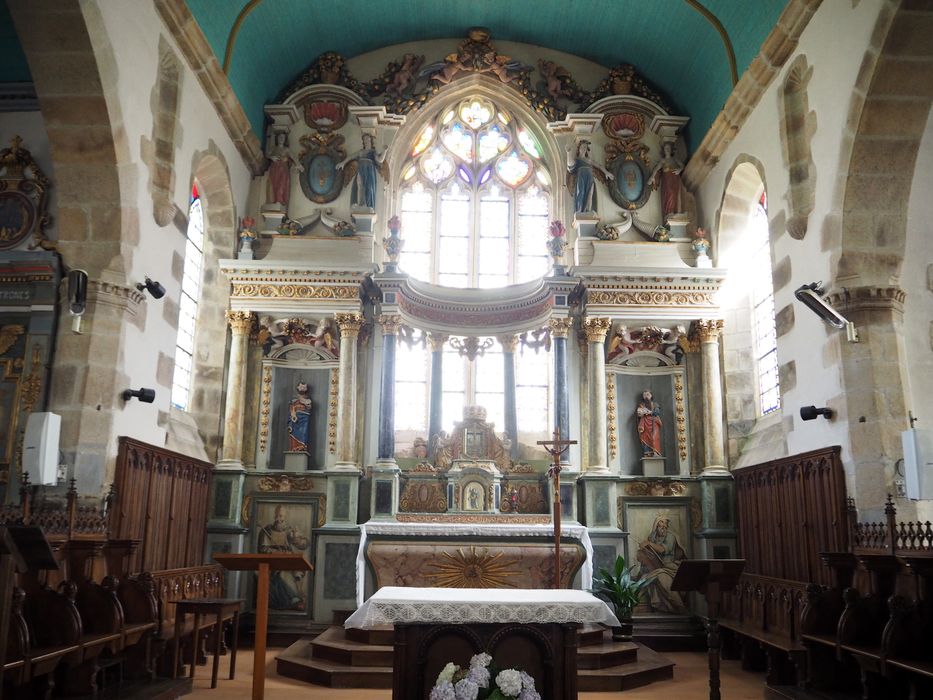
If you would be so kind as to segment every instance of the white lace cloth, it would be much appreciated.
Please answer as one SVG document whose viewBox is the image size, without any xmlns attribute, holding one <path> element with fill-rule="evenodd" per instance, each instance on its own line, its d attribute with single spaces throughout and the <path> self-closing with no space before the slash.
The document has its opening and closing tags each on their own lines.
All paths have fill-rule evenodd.
<svg viewBox="0 0 933 700">
<path fill-rule="evenodd" d="M 353 613 L 345 622 L 345 627 L 366 629 L 380 625 L 400 623 L 601 623 L 608 626 L 615 626 L 620 623 L 605 603 L 584 590 L 556 590 L 390 587 L 383 587 Z"/>
<path fill-rule="evenodd" d="M 356 564 L 356 601 L 358 606 L 363 605 L 365 594 L 365 574 L 366 570 L 365 551 L 368 535 L 410 536 L 417 535 L 428 537 L 468 537 L 472 536 L 507 537 L 533 537 L 550 538 L 553 542 L 553 526 L 548 524 L 512 524 L 493 523 L 483 524 L 461 523 L 421 523 L 371 520 L 360 526 L 360 541 Z M 585 590 L 592 589 L 593 571 L 593 546 L 586 527 L 578 524 L 562 523 L 562 536 L 580 540 L 587 555 L 581 569 L 581 587 Z"/>
</svg>

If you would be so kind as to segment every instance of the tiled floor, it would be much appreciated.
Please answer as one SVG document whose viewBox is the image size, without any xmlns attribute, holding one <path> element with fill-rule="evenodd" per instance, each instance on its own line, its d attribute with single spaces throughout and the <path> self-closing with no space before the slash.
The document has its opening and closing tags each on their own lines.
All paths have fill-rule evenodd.
<svg viewBox="0 0 933 700">
<path fill-rule="evenodd" d="M 673 679 L 656 683 L 623 693 L 580 693 L 579 700 L 606 700 L 623 697 L 627 700 L 705 700 L 708 696 L 708 674 L 706 653 L 665 653 L 676 665 Z M 278 676 L 275 672 L 275 656 L 280 650 L 274 649 L 267 652 L 265 697 L 271 700 L 391 700 L 391 690 L 340 690 L 311 685 Z M 210 665 L 197 668 L 193 694 L 186 697 L 207 700 L 249 700 L 251 687 L 253 657 L 251 649 L 241 649 L 237 659 L 237 677 L 234 681 L 226 680 L 229 658 L 225 657 L 221 659 L 220 678 L 217 689 L 210 690 Z M 748 673 L 741 670 L 737 661 L 722 661 L 722 697 L 726 700 L 762 700 L 764 685 L 763 674 Z"/>
</svg>

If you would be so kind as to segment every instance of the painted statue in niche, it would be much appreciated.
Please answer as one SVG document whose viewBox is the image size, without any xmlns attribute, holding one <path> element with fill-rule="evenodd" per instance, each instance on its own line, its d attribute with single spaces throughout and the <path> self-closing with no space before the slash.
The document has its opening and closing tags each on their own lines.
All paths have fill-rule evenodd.
<svg viewBox="0 0 933 700">
<path fill-rule="evenodd" d="M 612 180 L 614 176 L 601 169 L 590 157 L 591 147 L 590 141 L 584 139 L 579 141 L 576 145 L 568 144 L 567 149 L 567 163 L 568 173 L 567 186 L 573 197 L 574 213 L 593 213 L 596 209 L 596 197 L 595 184 L 597 177 L 604 183 L 608 180 Z"/>
<path fill-rule="evenodd" d="M 261 528 L 259 532 L 257 546 L 259 553 L 284 553 L 305 552 L 309 545 L 308 537 L 289 524 L 286 506 L 280 504 L 275 507 L 273 522 Z M 307 607 L 307 595 L 304 583 L 305 572 L 297 571 L 274 571 L 270 572 L 269 605 L 271 609 L 304 611 Z"/>
<path fill-rule="evenodd" d="M 289 441 L 288 451 L 310 454 L 310 434 L 312 402 L 310 396 L 310 389 L 307 383 L 299 381 L 296 387 L 296 395 L 289 404 L 289 409 L 287 425 Z"/>
<path fill-rule="evenodd" d="M 644 390 L 636 408 L 637 433 L 641 445 L 643 457 L 654 457 L 661 456 L 662 423 L 660 415 L 660 408 L 654 400 L 651 391 Z"/>
<path fill-rule="evenodd" d="M 650 533 L 639 545 L 636 555 L 638 567 L 632 576 L 637 580 L 647 581 L 643 590 L 646 601 L 652 610 L 657 612 L 682 613 L 687 610 L 680 593 L 672 591 L 670 587 L 681 561 L 687 558 L 686 551 L 679 541 L 677 535 L 671 528 L 671 519 L 660 512 L 655 518 Z"/>
<path fill-rule="evenodd" d="M 380 175 L 387 177 L 384 166 L 386 151 L 378 152 L 375 147 L 375 137 L 368 133 L 362 133 L 362 149 L 350 156 L 345 175 L 345 181 L 353 179 L 351 194 L 351 204 L 355 207 L 373 211 L 375 207 L 377 184 Z"/>
<path fill-rule="evenodd" d="M 289 148 L 287 131 L 277 130 L 272 133 L 272 142 L 267 151 L 266 157 L 271 161 L 267 172 L 268 181 L 267 204 L 272 205 L 281 205 L 282 209 L 286 209 L 289 201 L 291 186 L 291 169 L 293 165 L 301 172 L 305 169 L 292 154 Z"/>
<path fill-rule="evenodd" d="M 683 187 L 681 176 L 684 165 L 674 154 L 674 144 L 671 140 L 662 143 L 662 156 L 652 172 L 650 179 L 655 189 L 660 190 L 662 212 L 665 223 L 670 216 L 684 212 L 683 193 Z"/>
<path fill-rule="evenodd" d="M 473 511 L 485 510 L 485 492 L 482 484 L 475 482 L 471 482 L 464 488 L 462 510 Z"/>
</svg>

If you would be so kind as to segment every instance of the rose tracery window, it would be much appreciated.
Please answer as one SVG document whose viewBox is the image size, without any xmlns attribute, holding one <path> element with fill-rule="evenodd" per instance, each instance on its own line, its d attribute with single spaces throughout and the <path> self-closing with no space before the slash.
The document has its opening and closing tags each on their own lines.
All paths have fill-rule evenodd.
<svg viewBox="0 0 933 700">
<path fill-rule="evenodd" d="M 451 287 L 493 288 L 543 277 L 549 269 L 546 247 L 551 181 L 537 138 L 508 112 L 481 98 L 471 98 L 443 110 L 415 136 L 401 173 L 400 215 L 405 225 L 405 246 L 400 258 L 400 267 L 414 278 Z"/>
</svg>

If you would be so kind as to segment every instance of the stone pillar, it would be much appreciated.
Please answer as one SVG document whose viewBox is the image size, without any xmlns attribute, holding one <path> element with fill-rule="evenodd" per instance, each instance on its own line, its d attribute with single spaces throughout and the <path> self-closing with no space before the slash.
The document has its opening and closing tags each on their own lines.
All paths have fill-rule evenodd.
<svg viewBox="0 0 933 700">
<path fill-rule="evenodd" d="M 432 352 L 431 365 L 429 418 L 428 441 L 432 459 L 433 458 L 434 440 L 441 429 L 442 423 L 442 397 L 443 385 L 442 378 L 443 356 L 443 348 L 448 339 L 447 335 L 431 333 L 427 338 Z"/>
<path fill-rule="evenodd" d="M 358 335 L 363 323 L 363 316 L 359 311 L 336 313 L 336 322 L 340 330 L 340 348 L 338 389 L 336 452 L 336 469 L 359 470 L 356 455 L 356 435 L 357 413 L 356 407 L 357 385 L 357 351 Z"/>
<path fill-rule="evenodd" d="M 245 418 L 247 349 L 250 332 L 256 319 L 250 311 L 235 311 L 227 310 L 226 316 L 232 335 L 228 364 L 227 386 L 224 417 L 224 432 L 222 448 L 222 463 L 241 463 L 243 431 Z"/>
<path fill-rule="evenodd" d="M 718 474 L 728 471 L 725 465 L 724 446 L 722 391 L 719 352 L 719 340 L 723 325 L 722 319 L 697 321 L 696 326 L 700 343 L 704 400 L 703 423 L 705 442 L 705 464 L 701 475 Z"/>
<path fill-rule="evenodd" d="M 402 321 L 398 314 L 381 314 L 378 319 L 383 333 L 382 366 L 377 463 L 383 466 L 391 466 L 395 464 L 394 453 L 395 449 L 394 442 L 395 380 L 397 334 Z"/>
<path fill-rule="evenodd" d="M 511 441 L 510 455 L 513 459 L 517 457 L 518 451 L 517 409 L 516 402 L 515 353 L 518 343 L 518 335 L 506 335 L 497 337 L 503 349 L 504 375 L 504 429 L 505 433 Z"/>
<path fill-rule="evenodd" d="M 570 438 L 569 423 L 569 395 L 567 359 L 567 340 L 572 324 L 572 318 L 549 318 L 548 326 L 550 330 L 554 355 L 554 366 L 555 380 L 554 384 L 555 398 L 555 428 L 559 428 L 562 440 Z M 569 450 L 561 456 L 561 463 L 568 463 Z"/>
<path fill-rule="evenodd" d="M 588 453 L 584 471 L 603 473 L 608 472 L 607 415 L 607 394 L 605 364 L 605 338 L 611 326 L 611 319 L 603 317 L 586 317 L 583 321 L 583 329 L 586 335 L 588 351 L 588 410 L 589 418 L 588 435 Z"/>
</svg>

